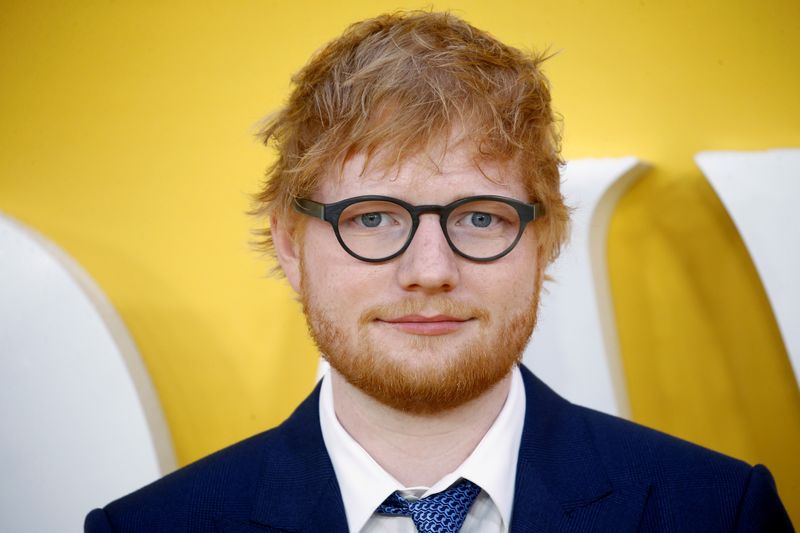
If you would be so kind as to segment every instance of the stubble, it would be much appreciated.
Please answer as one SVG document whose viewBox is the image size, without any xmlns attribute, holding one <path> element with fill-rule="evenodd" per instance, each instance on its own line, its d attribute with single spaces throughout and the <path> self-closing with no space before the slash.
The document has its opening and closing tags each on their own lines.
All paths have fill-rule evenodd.
<svg viewBox="0 0 800 533">
<path fill-rule="evenodd" d="M 452 409 L 480 396 L 504 378 L 520 360 L 535 326 L 538 306 L 539 283 L 535 282 L 530 306 L 502 317 L 490 315 L 485 309 L 457 301 L 445 295 L 420 298 L 407 298 L 391 304 L 370 307 L 361 314 L 355 334 L 349 332 L 333 318 L 334 312 L 328 310 L 304 290 L 300 296 L 311 335 L 325 358 L 348 382 L 383 404 L 409 414 L 430 415 Z M 440 314 L 457 317 L 473 317 L 477 331 L 470 334 L 469 340 L 454 341 L 451 335 L 430 336 L 402 334 L 402 342 L 395 346 L 388 346 L 384 338 L 380 340 L 376 329 L 387 326 L 376 323 L 381 317 L 395 317 L 418 313 L 434 308 Z M 307 279 L 301 263 L 301 278 Z"/>
</svg>

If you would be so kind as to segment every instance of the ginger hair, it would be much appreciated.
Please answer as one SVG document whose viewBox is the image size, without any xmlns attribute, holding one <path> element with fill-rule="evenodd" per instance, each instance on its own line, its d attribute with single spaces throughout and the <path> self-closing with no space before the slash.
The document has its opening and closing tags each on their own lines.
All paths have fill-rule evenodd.
<svg viewBox="0 0 800 533">
<path fill-rule="evenodd" d="M 292 79 L 293 89 L 285 106 L 267 118 L 257 136 L 264 144 L 276 148 L 277 158 L 267 171 L 265 186 L 255 197 L 254 214 L 261 219 L 293 217 L 292 204 L 294 198 L 311 196 L 323 177 L 329 177 L 354 154 L 361 153 L 388 169 L 410 158 L 437 149 L 446 150 L 454 131 L 472 144 L 476 166 L 487 160 L 511 164 L 523 181 L 530 199 L 543 203 L 546 215 L 534 222 L 541 260 L 546 264 L 556 258 L 568 232 L 569 214 L 560 191 L 560 136 L 551 106 L 549 84 L 539 67 L 546 58 L 543 54 L 528 54 L 507 45 L 449 13 L 416 11 L 387 14 L 352 24 L 345 32 L 317 52 Z M 258 247 L 272 257 L 275 253 L 269 228 L 259 230 Z"/>
</svg>

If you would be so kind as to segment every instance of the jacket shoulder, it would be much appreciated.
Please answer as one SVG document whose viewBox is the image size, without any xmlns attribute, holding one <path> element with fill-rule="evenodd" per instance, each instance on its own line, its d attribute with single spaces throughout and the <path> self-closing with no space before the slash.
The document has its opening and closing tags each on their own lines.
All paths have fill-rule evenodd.
<svg viewBox="0 0 800 533">
<path fill-rule="evenodd" d="M 280 441 L 284 438 L 280 431 L 276 428 L 251 437 L 185 466 L 160 479 L 110 503 L 103 510 L 95 510 L 87 516 L 85 527 L 87 532 L 122 531 L 180 531 L 187 529 L 214 530 L 213 521 L 220 515 L 235 518 L 247 519 L 260 478 L 270 457 L 270 451 L 282 445 Z"/>
<path fill-rule="evenodd" d="M 250 531 L 252 519 L 260 523 L 258 531 L 264 531 L 271 520 L 288 524 L 294 523 L 299 502 L 309 495 L 318 496 L 334 474 L 324 446 L 319 424 L 318 410 L 319 388 L 319 384 L 314 390 L 281 425 L 221 450 L 182 468 L 88 515 L 84 529 L 89 533 L 112 531 L 119 533 L 145 531 L 149 533 L 191 531 Z M 282 497 L 289 502 L 287 509 L 273 504 Z M 286 495 L 290 487 L 294 487 L 293 497 Z"/>
<path fill-rule="evenodd" d="M 652 474 L 660 474 L 665 468 L 677 473 L 683 470 L 689 470 L 693 476 L 707 471 L 711 475 L 727 474 L 723 477 L 747 477 L 751 466 L 745 462 L 685 440 L 639 424 L 628 420 L 575 405 L 577 411 L 587 424 L 596 448 L 606 461 L 606 465 L 612 470 L 616 468 L 648 472 Z"/>
<path fill-rule="evenodd" d="M 520 459 L 527 473 L 534 471 L 536 475 L 518 476 L 518 481 L 536 479 L 567 514 L 575 514 L 571 520 L 603 525 L 604 530 L 634 530 L 642 532 L 668 531 L 695 532 L 724 531 L 793 531 L 768 469 L 759 465 L 755 466 L 689 442 L 620 418 L 575 405 L 558 395 L 523 366 L 521 370 L 526 387 L 526 410 Z M 627 515 L 628 529 L 623 529 L 620 519 Z M 619 513 L 597 514 L 602 507 Z M 536 484 L 528 481 L 531 490 L 536 490 Z"/>
<path fill-rule="evenodd" d="M 595 448 L 602 459 L 611 485 L 618 485 L 634 481 L 641 485 L 650 485 L 646 509 L 641 526 L 641 531 L 712 531 L 721 524 L 728 524 L 731 531 L 794 531 L 778 495 L 774 481 L 768 469 L 762 465 L 752 466 L 745 462 L 690 442 L 633 422 L 585 408 L 575 406 L 580 415 L 586 422 Z"/>
</svg>

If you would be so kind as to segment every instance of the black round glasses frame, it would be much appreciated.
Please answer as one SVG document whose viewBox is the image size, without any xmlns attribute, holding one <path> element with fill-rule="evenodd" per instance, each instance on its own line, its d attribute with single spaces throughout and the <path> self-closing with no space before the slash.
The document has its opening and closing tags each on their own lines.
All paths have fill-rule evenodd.
<svg viewBox="0 0 800 533">
<path fill-rule="evenodd" d="M 384 262 L 399 256 L 408 248 L 418 228 L 420 215 L 430 213 L 439 214 L 441 228 L 450 248 L 461 257 L 478 262 L 488 262 L 496 260 L 508 254 L 518 243 L 528 223 L 544 215 L 544 208 L 541 203 L 528 204 L 512 198 L 490 195 L 482 195 L 463 198 L 446 205 L 413 205 L 396 198 L 377 195 L 365 195 L 351 198 L 328 204 L 321 203 L 305 198 L 294 198 L 294 209 L 299 213 L 326 221 L 331 224 L 337 239 L 344 250 L 352 256 L 362 261 L 373 263 Z M 411 214 L 412 226 L 406 241 L 398 251 L 388 256 L 380 258 L 368 258 L 357 254 L 347 247 L 339 231 L 339 219 L 344 210 L 354 204 L 366 201 L 381 201 L 393 203 L 402 207 Z M 456 247 L 449 236 L 446 225 L 450 214 L 462 205 L 477 201 L 497 201 L 513 207 L 519 215 L 520 223 L 517 235 L 511 244 L 501 253 L 485 258 L 469 256 Z"/>
</svg>

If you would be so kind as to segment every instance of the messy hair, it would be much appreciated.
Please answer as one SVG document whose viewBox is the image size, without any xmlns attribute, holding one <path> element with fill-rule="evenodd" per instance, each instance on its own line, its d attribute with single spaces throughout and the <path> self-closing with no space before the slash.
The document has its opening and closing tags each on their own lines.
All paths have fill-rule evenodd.
<svg viewBox="0 0 800 533">
<path fill-rule="evenodd" d="M 521 178 L 532 201 L 542 202 L 546 215 L 535 222 L 541 260 L 548 263 L 556 258 L 567 234 L 568 212 L 560 192 L 560 136 L 551 106 L 548 80 L 539 69 L 546 56 L 526 53 L 507 45 L 449 13 L 416 11 L 387 14 L 351 25 L 342 35 L 320 49 L 292 79 L 294 87 L 285 106 L 266 119 L 258 135 L 264 144 L 276 148 L 277 158 L 267 171 L 265 186 L 256 196 L 253 212 L 262 219 L 292 217 L 292 200 L 313 194 L 323 177 L 335 175 L 354 154 L 364 154 L 388 168 L 435 149 L 445 149 L 454 132 L 472 144 L 475 164 L 480 168 L 480 161 L 508 162 Z M 262 229 L 258 246 L 269 255 L 275 256 L 269 229 Z"/>
</svg>

